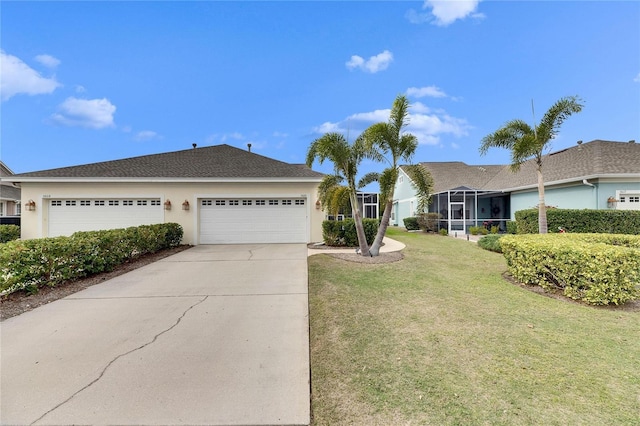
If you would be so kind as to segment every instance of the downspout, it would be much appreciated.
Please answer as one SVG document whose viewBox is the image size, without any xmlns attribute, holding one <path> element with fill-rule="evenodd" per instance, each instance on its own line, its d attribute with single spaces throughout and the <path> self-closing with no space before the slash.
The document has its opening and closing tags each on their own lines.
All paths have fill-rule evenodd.
<svg viewBox="0 0 640 426">
<path fill-rule="evenodd" d="M 582 182 L 583 184 L 591 187 L 596 189 L 596 194 L 595 192 L 596 200 L 596 210 L 600 209 L 599 208 L 598 190 L 597 186 L 587 181 L 587 179 L 583 179 Z"/>
</svg>

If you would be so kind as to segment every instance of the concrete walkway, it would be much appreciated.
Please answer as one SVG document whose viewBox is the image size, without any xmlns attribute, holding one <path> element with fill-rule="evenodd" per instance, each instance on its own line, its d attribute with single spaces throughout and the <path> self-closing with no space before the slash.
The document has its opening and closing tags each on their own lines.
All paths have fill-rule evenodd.
<svg viewBox="0 0 640 426">
<path fill-rule="evenodd" d="M 1 323 L 0 422 L 4 425 L 48 424 L 135 425 L 308 425 L 310 421 L 307 249 L 303 244 L 274 245 L 197 246 Z"/>
<path fill-rule="evenodd" d="M 387 237 L 383 237 L 383 245 L 380 250 L 381 253 L 393 252 L 402 250 L 406 247 L 405 244 Z M 317 254 L 336 253 L 353 253 L 356 251 L 352 248 L 343 249 L 335 248 L 321 248 L 323 247 L 315 249 L 311 248 L 308 249 L 308 256 Z"/>
</svg>

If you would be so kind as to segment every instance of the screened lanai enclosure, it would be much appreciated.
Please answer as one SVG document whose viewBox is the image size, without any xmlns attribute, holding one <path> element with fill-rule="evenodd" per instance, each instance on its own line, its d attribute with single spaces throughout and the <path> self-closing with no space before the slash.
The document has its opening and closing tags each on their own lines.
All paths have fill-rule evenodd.
<svg viewBox="0 0 640 426">
<path fill-rule="evenodd" d="M 468 234 L 470 226 L 483 226 L 489 229 L 493 226 L 498 226 L 501 232 L 506 231 L 506 222 L 510 217 L 509 197 L 501 192 L 477 190 L 462 186 L 435 194 L 433 194 L 429 212 L 440 213 L 439 229 L 445 229 L 451 234 L 459 233 Z"/>
</svg>

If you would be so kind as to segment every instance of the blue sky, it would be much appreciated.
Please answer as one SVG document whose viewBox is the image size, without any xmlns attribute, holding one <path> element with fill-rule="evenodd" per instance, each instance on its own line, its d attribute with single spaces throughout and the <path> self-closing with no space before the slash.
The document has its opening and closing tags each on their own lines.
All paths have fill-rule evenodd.
<svg viewBox="0 0 640 426">
<path fill-rule="evenodd" d="M 254 152 L 286 162 L 303 163 L 309 143 L 329 130 L 342 132 L 352 140 L 369 125 L 385 120 L 396 95 L 406 93 L 412 104 L 409 131 L 420 139 L 415 161 L 464 161 L 470 164 L 499 164 L 509 162 L 508 152 L 494 149 L 483 158 L 477 153 L 481 138 L 516 117 L 531 122 L 533 98 L 537 119 L 562 96 L 578 95 L 586 102 L 583 111 L 567 120 L 553 146 L 555 150 L 574 145 L 577 140 L 640 140 L 640 1 L 534 1 L 362 2 L 358 1 L 220 2 L 0 2 L 2 64 L 1 159 L 17 173 L 144 155 L 225 143 L 242 148 L 251 143 Z M 364 163 L 361 172 L 380 169 L 379 165 Z M 331 172 L 331 165 L 315 166 L 315 170 Z"/>
</svg>

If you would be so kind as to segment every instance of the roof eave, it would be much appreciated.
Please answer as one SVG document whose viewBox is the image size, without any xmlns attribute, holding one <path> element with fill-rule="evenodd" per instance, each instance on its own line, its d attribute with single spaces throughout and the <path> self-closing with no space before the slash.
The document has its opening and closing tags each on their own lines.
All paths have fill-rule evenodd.
<svg viewBox="0 0 640 426">
<path fill-rule="evenodd" d="M 626 174 L 605 174 L 585 175 L 585 176 L 569 178 L 555 181 L 545 182 L 544 185 L 546 187 L 550 186 L 561 185 L 574 182 L 580 182 L 580 183 L 584 180 L 594 179 L 611 178 L 640 178 L 640 173 L 628 173 Z M 500 190 L 500 192 L 511 192 L 530 189 L 534 189 L 538 187 L 537 183 L 518 187 L 506 188 Z"/>
<path fill-rule="evenodd" d="M 5 180 L 15 183 L 213 183 L 263 183 L 267 182 L 272 183 L 305 183 L 322 182 L 322 176 L 318 177 L 254 177 L 232 178 L 203 177 L 199 178 L 176 178 L 154 177 L 142 177 L 138 178 L 132 177 L 20 177 Z"/>
</svg>

